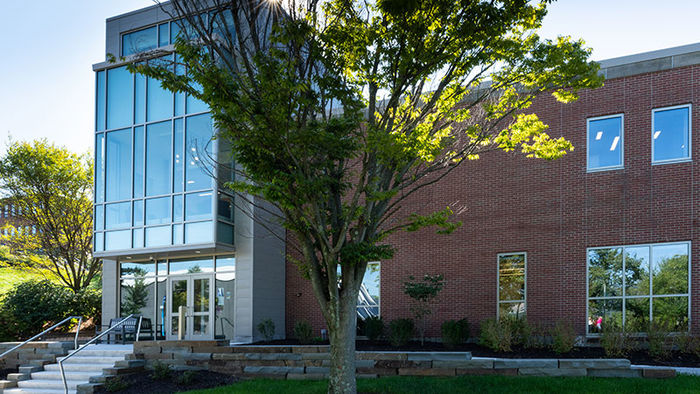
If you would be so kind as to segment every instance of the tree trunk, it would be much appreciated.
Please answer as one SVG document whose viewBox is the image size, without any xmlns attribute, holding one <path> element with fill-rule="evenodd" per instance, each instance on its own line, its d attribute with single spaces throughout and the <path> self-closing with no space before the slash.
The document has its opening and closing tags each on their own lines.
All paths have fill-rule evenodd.
<svg viewBox="0 0 700 394">
<path fill-rule="evenodd" d="M 329 329 L 330 351 L 330 368 L 328 393 L 339 394 L 353 394 L 357 393 L 356 380 L 355 352 L 356 348 L 356 316 L 357 294 L 351 295 L 346 294 L 340 298 L 337 307 L 333 324 L 333 328 Z M 330 328 L 332 322 L 328 322 Z"/>
</svg>

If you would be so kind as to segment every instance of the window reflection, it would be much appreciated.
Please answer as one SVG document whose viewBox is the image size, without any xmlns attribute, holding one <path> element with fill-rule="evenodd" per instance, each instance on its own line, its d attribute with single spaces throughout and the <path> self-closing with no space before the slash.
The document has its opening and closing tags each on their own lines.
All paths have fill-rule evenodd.
<svg viewBox="0 0 700 394">
<path fill-rule="evenodd" d="M 176 259 L 170 260 L 169 268 L 171 275 L 176 275 L 198 273 L 209 272 L 213 272 L 214 270 L 213 258 L 209 257 L 204 258 L 192 259 Z"/>
<path fill-rule="evenodd" d="M 108 69 L 107 74 L 107 129 L 117 128 L 131 125 L 133 118 L 132 114 L 133 106 L 133 75 L 126 69 L 126 65 L 118 68 Z"/>
<path fill-rule="evenodd" d="M 108 132 L 106 136 L 106 201 L 113 201 L 124 200 L 131 198 L 131 173 L 132 169 L 131 160 L 131 129 L 125 129 L 123 130 Z"/>
<path fill-rule="evenodd" d="M 609 117 L 588 120 L 588 169 L 597 169 L 612 168 L 622 166 L 623 154 L 622 127 L 623 119 L 621 115 Z"/>
<path fill-rule="evenodd" d="M 148 125 L 146 133 L 146 195 L 150 196 L 170 193 L 171 183 L 170 169 L 171 167 L 171 124 L 169 121 L 160 123 Z"/>
<path fill-rule="evenodd" d="M 683 159 L 690 157 L 689 150 L 690 145 L 689 140 L 689 107 L 655 110 L 653 113 L 653 128 L 652 132 L 653 154 L 653 161 L 663 161 Z"/>
<path fill-rule="evenodd" d="M 185 143 L 186 155 L 186 190 L 198 190 L 211 188 L 212 184 L 211 145 L 212 131 L 211 118 L 209 114 L 204 114 L 193 116 L 186 119 L 186 139 Z"/>
</svg>

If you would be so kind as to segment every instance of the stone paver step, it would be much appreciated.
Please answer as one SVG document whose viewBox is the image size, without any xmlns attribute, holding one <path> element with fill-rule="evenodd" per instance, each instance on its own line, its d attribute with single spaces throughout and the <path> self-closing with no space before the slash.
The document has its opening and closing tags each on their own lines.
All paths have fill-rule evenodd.
<svg viewBox="0 0 700 394">
<path fill-rule="evenodd" d="M 63 365 L 65 371 L 101 371 L 106 368 L 111 368 L 114 364 L 79 364 L 67 363 Z M 59 371 L 59 364 L 50 364 L 43 367 L 47 371 Z"/>
<path fill-rule="evenodd" d="M 73 357 L 67 359 L 64 363 L 64 365 L 69 363 L 88 364 L 92 363 L 107 364 L 107 363 L 112 364 L 117 361 L 124 360 L 123 356 L 119 357 L 105 356 L 84 356 L 80 353 Z M 64 359 L 64 357 L 59 357 L 61 358 L 57 358 L 57 362 Z"/>
<path fill-rule="evenodd" d="M 24 389 L 55 389 L 62 390 L 64 386 L 61 380 L 35 379 L 18 382 L 18 387 Z M 86 382 L 83 381 L 67 380 L 68 389 L 76 389 L 78 384 L 82 384 Z"/>
<path fill-rule="evenodd" d="M 88 381 L 93 376 L 101 374 L 101 371 L 65 371 L 65 375 L 67 380 L 76 380 Z M 60 371 L 42 371 L 38 372 L 31 373 L 31 379 L 57 380 L 61 380 L 61 375 Z"/>
<path fill-rule="evenodd" d="M 11 389 L 4 389 L 2 393 L 5 394 L 45 394 L 43 393 L 50 394 L 65 394 L 63 389 L 58 390 L 52 389 L 29 389 L 13 388 Z M 70 394 L 75 394 L 77 391 L 74 389 L 69 389 L 68 392 Z"/>
</svg>

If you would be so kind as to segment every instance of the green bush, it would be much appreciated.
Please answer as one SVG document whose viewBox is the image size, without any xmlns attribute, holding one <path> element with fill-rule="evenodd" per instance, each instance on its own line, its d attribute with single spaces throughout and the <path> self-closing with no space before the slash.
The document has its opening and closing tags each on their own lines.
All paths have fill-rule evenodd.
<svg viewBox="0 0 700 394">
<path fill-rule="evenodd" d="M 197 379 L 198 375 L 197 371 L 189 370 L 188 371 L 184 371 L 181 375 L 177 377 L 176 382 L 178 385 L 185 386 L 189 386 L 193 384 Z"/>
<path fill-rule="evenodd" d="M 576 334 L 570 322 L 560 321 L 555 324 L 552 334 L 552 350 L 558 354 L 569 353 L 574 347 L 576 339 Z"/>
<path fill-rule="evenodd" d="M 512 326 L 509 320 L 507 319 L 498 320 L 494 318 L 485 320 L 481 324 L 481 329 L 479 343 L 480 344 L 489 348 L 494 351 L 501 352 L 506 352 L 511 351 L 513 340 Z"/>
<path fill-rule="evenodd" d="M 101 308 L 101 291 L 92 289 L 88 289 L 76 294 L 69 289 L 46 280 L 41 281 L 27 281 L 19 284 L 3 296 L 0 314 L 0 323 L 2 327 L 0 334 L 3 340 L 20 339 L 27 338 L 42 331 L 47 326 L 57 322 L 70 315 L 78 315 L 83 316 L 85 320 L 92 318 L 99 319 Z M 63 326 L 64 331 L 70 326 Z"/>
<path fill-rule="evenodd" d="M 122 379 L 123 378 L 116 376 L 118 377 L 113 377 L 106 379 L 104 385 L 104 389 L 108 392 L 117 392 L 125 390 L 129 387 L 129 384 Z"/>
<path fill-rule="evenodd" d="M 511 334 L 511 345 L 519 345 L 525 347 L 532 347 L 531 345 L 533 333 L 533 327 L 530 325 L 525 317 L 519 317 L 505 316 L 500 319 L 502 324 L 506 325 L 505 329 L 507 329 Z"/>
<path fill-rule="evenodd" d="M 600 340 L 601 345 L 608 357 L 622 357 L 627 355 L 630 351 L 634 350 L 635 344 L 633 339 L 627 330 L 624 329 L 617 324 L 609 324 L 604 326 Z"/>
<path fill-rule="evenodd" d="M 414 323 L 412 319 L 406 318 L 392 320 L 389 324 L 389 340 L 392 346 L 397 347 L 406 345 L 413 336 L 414 330 Z"/>
<path fill-rule="evenodd" d="M 681 353 L 690 354 L 700 358 L 700 337 L 691 335 L 686 332 L 678 335 L 674 337 L 674 343 L 675 345 Z"/>
<path fill-rule="evenodd" d="M 441 326 L 442 339 L 445 346 L 449 348 L 454 348 L 454 347 L 464 343 L 468 340 L 470 333 L 469 323 L 465 318 L 460 320 L 449 320 L 444 322 Z"/>
<path fill-rule="evenodd" d="M 297 321 L 293 329 L 295 338 L 299 340 L 299 342 L 303 344 L 308 344 L 312 342 L 314 338 L 313 331 L 312 327 L 310 323 L 304 320 L 299 320 L 301 321 Z"/>
<path fill-rule="evenodd" d="M 275 326 L 274 322 L 270 319 L 266 319 L 257 324 L 257 328 L 260 333 L 265 339 L 265 341 L 272 341 L 274 337 L 275 333 Z"/>
<path fill-rule="evenodd" d="M 648 352 L 650 356 L 656 359 L 662 360 L 670 358 L 672 351 L 673 343 L 673 339 L 668 329 L 665 325 L 656 323 L 650 323 L 647 332 Z"/>
<path fill-rule="evenodd" d="M 156 359 L 152 366 L 153 372 L 151 376 L 154 380 L 164 380 L 170 378 L 172 370 L 170 365 L 162 362 Z"/>
<path fill-rule="evenodd" d="M 384 323 L 381 317 L 371 316 L 364 320 L 364 333 L 370 341 L 375 341 L 382 337 L 385 327 Z"/>
</svg>

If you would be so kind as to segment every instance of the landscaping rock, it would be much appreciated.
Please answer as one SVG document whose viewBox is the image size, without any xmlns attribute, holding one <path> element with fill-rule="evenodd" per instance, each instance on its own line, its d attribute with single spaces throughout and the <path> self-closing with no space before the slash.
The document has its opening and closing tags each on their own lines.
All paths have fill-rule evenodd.
<svg viewBox="0 0 700 394">
<path fill-rule="evenodd" d="M 626 359 L 559 359 L 559 368 L 576 368 L 599 369 L 630 369 L 630 361 Z"/>
<path fill-rule="evenodd" d="M 526 368 L 550 368 L 554 369 L 559 367 L 559 362 L 555 359 L 494 359 L 494 369 Z"/>
<path fill-rule="evenodd" d="M 554 376 L 552 377 L 569 376 L 574 377 L 587 376 L 587 370 L 584 368 L 521 368 L 518 370 L 518 374 L 524 376 Z"/>
<path fill-rule="evenodd" d="M 416 352 L 412 353 L 407 353 L 407 360 L 412 361 L 431 361 L 435 360 L 440 361 L 462 361 L 471 359 L 471 353 L 467 352 Z"/>
<path fill-rule="evenodd" d="M 472 360 L 454 361 L 433 361 L 432 366 L 434 368 L 450 368 L 473 369 L 477 369 L 481 368 L 486 369 L 492 369 L 494 366 L 494 359 L 470 359 Z"/>
<path fill-rule="evenodd" d="M 642 376 L 645 378 L 652 378 L 659 379 L 674 378 L 677 374 L 675 369 L 669 369 L 643 368 L 642 371 Z"/>
<path fill-rule="evenodd" d="M 588 376 L 595 377 L 602 377 L 625 378 L 633 378 L 642 376 L 642 371 L 635 369 L 588 369 Z"/>
<path fill-rule="evenodd" d="M 455 369 L 447 368 L 398 368 L 398 375 L 409 376 L 455 376 Z"/>
<path fill-rule="evenodd" d="M 249 374 L 262 374 L 277 375 L 291 373 L 295 373 L 300 374 L 304 373 L 304 367 L 288 367 L 266 366 L 246 366 L 243 370 L 244 373 Z"/>
<path fill-rule="evenodd" d="M 518 376 L 518 369 L 514 368 L 504 368 L 502 369 L 455 369 L 455 373 L 457 376 L 464 375 L 490 375 L 513 376 Z"/>
</svg>

